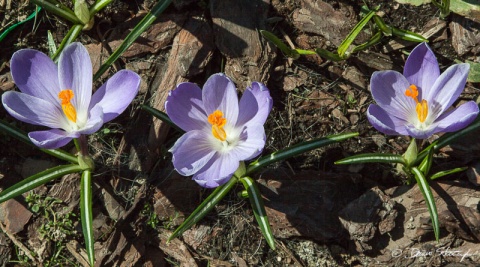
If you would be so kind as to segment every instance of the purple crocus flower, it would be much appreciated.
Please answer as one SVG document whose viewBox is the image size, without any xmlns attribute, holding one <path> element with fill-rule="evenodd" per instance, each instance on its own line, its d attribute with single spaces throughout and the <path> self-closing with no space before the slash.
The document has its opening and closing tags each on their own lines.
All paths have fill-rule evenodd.
<svg viewBox="0 0 480 267">
<path fill-rule="evenodd" d="M 124 111 L 137 94 L 140 83 L 140 77 L 134 72 L 127 70 L 121 70 L 114 75 L 92 95 L 92 65 L 88 52 L 81 43 L 73 43 L 64 48 L 60 56 L 58 66 L 44 53 L 31 49 L 22 49 L 13 54 L 11 61 L 11 73 L 15 83 L 21 92 L 8 91 L 2 95 L 2 103 L 6 110 L 17 119 L 28 123 L 53 128 L 48 130 L 30 132 L 28 135 L 32 142 L 39 147 L 50 149 L 58 148 L 65 145 L 74 138 L 77 138 L 84 134 L 91 134 L 100 129 L 103 124 L 115 118 Z"/>
<path fill-rule="evenodd" d="M 173 164 L 175 168 L 181 175 L 188 176 L 193 175 L 193 179 L 203 187 L 211 188 L 219 186 L 227 182 L 238 168 L 240 161 L 249 160 L 259 155 L 263 149 L 266 138 L 263 125 L 272 107 L 272 100 L 268 90 L 262 83 L 254 82 L 247 88 L 239 102 L 235 86 L 233 82 L 223 74 L 215 74 L 208 79 L 202 91 L 197 85 L 188 82 L 179 84 L 176 89 L 170 92 L 165 105 L 167 114 L 173 122 L 187 133 L 180 137 L 169 151 L 173 153 Z"/>
<path fill-rule="evenodd" d="M 479 111 L 477 104 L 473 101 L 466 102 L 457 108 L 453 108 L 452 105 L 464 89 L 469 69 L 469 64 L 455 64 L 441 74 L 435 55 L 426 43 L 422 43 L 413 49 L 406 61 L 403 74 L 392 70 L 374 72 L 371 79 L 371 89 L 373 97 L 377 104 L 371 104 L 368 109 L 367 116 L 371 124 L 379 131 L 389 135 L 407 135 L 420 139 L 425 139 L 438 132 L 453 132 L 464 128 L 476 118 Z"/>
</svg>

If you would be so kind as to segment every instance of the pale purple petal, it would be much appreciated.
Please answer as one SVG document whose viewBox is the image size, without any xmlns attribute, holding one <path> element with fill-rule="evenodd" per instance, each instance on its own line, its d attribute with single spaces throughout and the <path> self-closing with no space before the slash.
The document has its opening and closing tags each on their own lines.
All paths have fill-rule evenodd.
<svg viewBox="0 0 480 267">
<path fill-rule="evenodd" d="M 464 63 L 462 64 L 457 64 L 450 67 L 444 72 L 440 76 L 435 82 L 432 88 L 428 93 L 428 95 L 425 99 L 433 109 L 438 110 L 439 114 L 440 114 L 449 108 L 459 96 L 464 89 L 469 70 L 469 64 Z"/>
<path fill-rule="evenodd" d="M 239 117 L 237 121 L 237 126 L 245 125 L 248 121 L 249 124 L 264 124 L 272 108 L 273 102 L 267 87 L 261 83 L 253 82 L 251 87 L 248 87 L 243 94 L 240 100 L 239 105 Z"/>
<path fill-rule="evenodd" d="M 193 180 L 203 187 L 210 188 L 217 187 L 226 183 L 232 176 L 239 166 L 239 160 L 233 155 L 228 153 L 224 153 L 214 157 L 200 170 L 193 176 Z"/>
<path fill-rule="evenodd" d="M 236 125 L 237 118 L 239 113 L 238 98 L 235 85 L 228 77 L 221 73 L 215 74 L 209 77 L 204 86 L 202 92 L 202 98 L 207 116 L 217 110 L 221 111 L 226 119 L 228 124 L 232 125 Z"/>
<path fill-rule="evenodd" d="M 62 111 L 54 104 L 45 100 L 23 93 L 10 91 L 2 94 L 2 103 L 8 113 L 17 119 L 30 124 L 46 126 L 52 128 L 66 128 L 69 124 Z"/>
<path fill-rule="evenodd" d="M 122 113 L 134 99 L 138 92 L 141 80 L 139 75 L 132 71 L 128 70 L 121 70 L 107 80 L 107 82 L 100 87 L 93 95 L 90 103 L 89 110 L 97 106 L 102 108 L 103 112 L 103 119 L 104 123 L 112 120 Z"/>
<path fill-rule="evenodd" d="M 55 149 L 64 146 L 74 138 L 77 138 L 81 135 L 78 133 L 68 133 L 62 130 L 56 129 L 50 129 L 52 130 L 30 132 L 28 135 L 31 141 L 37 146 L 41 148 L 48 149 Z"/>
<path fill-rule="evenodd" d="M 58 76 L 57 67 L 53 61 L 45 54 L 35 50 L 29 49 L 22 49 L 13 54 L 10 65 L 12 77 L 15 83 L 22 92 L 45 100 L 52 103 L 59 103 L 58 94 L 60 92 L 60 88 L 58 80 Z"/>
<path fill-rule="evenodd" d="M 406 135 L 407 133 L 405 126 L 407 122 L 389 114 L 379 106 L 371 103 L 367 111 L 367 117 L 369 121 L 374 127 L 374 128 L 383 133 L 389 135 Z"/>
<path fill-rule="evenodd" d="M 409 88 L 410 84 L 404 76 L 398 72 L 394 71 L 377 71 L 373 73 L 371 80 L 371 90 L 373 97 L 377 104 L 389 114 L 396 116 L 398 118 L 402 118 L 406 120 L 412 116 L 412 110 L 414 113 L 416 104 L 413 98 L 405 96 L 405 91 Z"/>
<path fill-rule="evenodd" d="M 180 83 L 175 90 L 169 92 L 165 105 L 166 112 L 171 120 L 178 126 L 185 131 L 200 130 L 211 126 L 208 122 L 208 117 L 205 112 L 202 100 L 202 91 L 196 84 L 187 82 L 185 83 Z"/>
<path fill-rule="evenodd" d="M 76 42 L 67 46 L 62 52 L 59 59 L 59 81 L 61 90 L 69 89 L 73 90 L 74 96 L 72 103 L 77 111 L 77 118 L 80 120 L 85 120 L 88 114 L 88 109 L 92 94 L 92 64 L 87 49 L 80 43 Z"/>
<path fill-rule="evenodd" d="M 438 132 L 435 127 L 432 127 L 432 126 L 425 129 L 419 129 L 415 127 L 412 125 L 407 125 L 406 127 L 407 135 L 417 139 L 426 139 L 428 138 L 435 133 Z"/>
<path fill-rule="evenodd" d="M 479 112 L 479 108 L 477 104 L 473 101 L 469 101 L 452 110 L 445 113 L 437 119 L 436 132 L 454 132 L 463 129 L 475 120 Z"/>
<path fill-rule="evenodd" d="M 414 48 L 411 52 L 405 64 L 404 71 L 404 75 L 409 82 L 417 86 L 419 90 L 419 99 L 425 99 L 425 95 L 431 88 L 433 84 L 440 74 L 440 71 L 437 60 L 433 52 L 430 48 L 426 43 L 421 43 Z"/>
<path fill-rule="evenodd" d="M 186 133 L 177 140 L 173 147 L 169 150 L 173 155 L 173 164 L 175 168 L 181 175 L 188 176 L 195 173 L 205 166 L 210 159 L 217 153 L 213 150 L 209 133 L 197 130 L 193 130 Z"/>
<path fill-rule="evenodd" d="M 91 134 L 96 132 L 101 128 L 104 123 L 104 114 L 101 106 L 95 106 L 89 113 L 89 117 L 84 127 L 78 131 L 79 133 L 84 134 Z"/>
<path fill-rule="evenodd" d="M 243 130 L 241 134 L 237 145 L 229 152 L 240 161 L 249 160 L 259 155 L 262 151 L 265 145 L 266 137 L 263 125 L 259 124 L 254 125 L 250 125 Z"/>
</svg>

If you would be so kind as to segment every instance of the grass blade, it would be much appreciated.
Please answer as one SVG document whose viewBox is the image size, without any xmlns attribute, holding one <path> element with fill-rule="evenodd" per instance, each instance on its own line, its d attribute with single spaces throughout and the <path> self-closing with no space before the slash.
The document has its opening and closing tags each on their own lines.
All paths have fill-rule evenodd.
<svg viewBox="0 0 480 267">
<path fill-rule="evenodd" d="M 10 136 L 15 138 L 27 144 L 37 148 L 30 140 L 25 133 L 18 129 L 1 120 L 0 121 L 0 132 L 3 132 Z M 40 149 L 41 151 L 45 153 L 53 156 L 62 160 L 64 160 L 74 164 L 78 164 L 78 158 L 69 153 L 63 150 L 59 149 Z"/>
<path fill-rule="evenodd" d="M 434 174 L 430 177 L 430 180 L 432 180 L 440 178 L 444 176 L 460 172 L 464 171 L 468 169 L 468 167 L 457 167 L 459 168 L 450 169 L 452 170 L 441 171 Z"/>
<path fill-rule="evenodd" d="M 298 59 L 299 57 L 299 51 L 297 50 L 292 49 L 289 47 L 284 43 L 276 36 L 272 33 L 268 31 L 264 30 L 260 30 L 260 32 L 264 38 L 268 40 L 274 44 L 277 47 L 288 57 L 290 57 L 294 59 Z M 303 51 L 305 50 L 300 50 Z"/>
<path fill-rule="evenodd" d="M 192 213 L 173 233 L 168 239 L 167 242 L 177 237 L 187 230 L 199 221 L 209 213 L 215 206 L 219 201 L 225 197 L 225 196 L 233 187 L 238 181 L 238 177 L 232 176 L 232 178 L 225 184 L 216 188 Z"/>
<path fill-rule="evenodd" d="M 334 163 L 339 165 L 346 164 L 370 163 L 397 163 L 406 164 L 405 159 L 400 155 L 395 154 L 379 153 L 369 153 L 365 154 L 362 154 L 356 155 L 339 160 Z"/>
<path fill-rule="evenodd" d="M 84 235 L 86 249 L 90 266 L 94 266 L 94 243 L 93 228 L 92 224 L 93 220 L 92 211 L 92 197 L 91 174 L 91 170 L 86 170 L 82 172 L 81 183 L 80 207 L 81 215 L 81 219 L 83 235 Z"/>
<path fill-rule="evenodd" d="M 45 0 L 31 0 L 31 2 L 42 7 L 49 12 L 50 12 L 75 24 L 81 24 L 81 22 L 71 10 L 62 5 L 59 7 Z"/>
<path fill-rule="evenodd" d="M 35 17 L 41 9 L 41 7 L 37 6 L 35 11 L 25 19 L 12 25 L 0 34 L 0 42 L 12 31 L 19 26 L 24 23 L 27 22 Z"/>
<path fill-rule="evenodd" d="M 424 175 L 418 168 L 414 167 L 411 170 L 414 175 L 415 178 L 425 200 L 430 216 L 432 222 L 432 226 L 434 231 L 435 237 L 438 242 L 439 239 L 439 231 L 440 233 L 439 227 L 438 214 L 435 201 L 429 185 Z"/>
<path fill-rule="evenodd" d="M 347 52 L 348 49 L 357 36 L 374 15 L 376 11 L 372 10 L 367 13 L 367 15 L 362 18 L 355 26 L 340 45 L 337 50 L 339 56 L 342 58 L 348 57 L 350 55 Z"/>
<path fill-rule="evenodd" d="M 358 135 L 355 131 L 354 133 L 347 133 L 329 136 L 301 143 L 293 146 L 273 153 L 262 157 L 248 166 L 247 170 L 245 175 L 247 176 L 256 171 L 268 165 L 279 161 L 285 159 L 298 155 L 302 153 L 322 147 L 328 145 L 342 141 Z"/>
<path fill-rule="evenodd" d="M 125 38 L 121 45 L 117 48 L 107 60 L 99 69 L 95 74 L 93 80 L 97 80 L 126 50 L 157 18 L 170 4 L 173 0 L 160 0 L 152 9 L 135 27 Z"/>
<path fill-rule="evenodd" d="M 262 197 L 254 181 L 249 177 L 244 177 L 240 179 L 240 180 L 244 186 L 248 193 L 248 196 L 256 219 L 258 223 L 262 233 L 271 249 L 275 251 L 275 241 L 269 222 L 265 209 Z"/>
<path fill-rule="evenodd" d="M 436 153 L 439 149 L 440 149 L 450 144 L 455 141 L 455 140 L 464 136 L 480 128 L 480 116 L 478 116 L 474 121 L 474 122 L 467 127 L 463 129 L 453 133 L 447 133 L 442 136 L 420 152 L 417 158 L 416 164 L 419 164 L 423 158 L 427 156 L 429 152 L 429 151 L 432 147 Z"/>
<path fill-rule="evenodd" d="M 79 172 L 83 169 L 78 165 L 73 164 L 69 165 L 63 165 L 52 168 L 41 172 L 31 176 L 0 192 L 0 203 L 20 195 L 37 187 L 62 176 L 73 173 Z"/>
</svg>

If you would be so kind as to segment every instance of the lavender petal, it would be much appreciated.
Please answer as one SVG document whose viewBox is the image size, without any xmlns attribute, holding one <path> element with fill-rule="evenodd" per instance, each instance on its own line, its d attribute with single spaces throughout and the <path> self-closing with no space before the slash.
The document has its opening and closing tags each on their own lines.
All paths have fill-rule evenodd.
<svg viewBox="0 0 480 267">
<path fill-rule="evenodd" d="M 103 111 L 103 121 L 104 123 L 112 120 L 122 113 L 134 99 L 138 92 L 141 80 L 139 75 L 132 71 L 128 70 L 121 70 L 107 80 L 107 82 L 100 87 L 93 95 L 90 103 L 89 110 L 95 107 L 101 107 Z"/>
<path fill-rule="evenodd" d="M 227 124 L 235 125 L 238 117 L 239 111 L 238 98 L 235 85 L 228 77 L 221 73 L 210 76 L 210 77 L 206 82 L 203 88 L 202 93 L 202 98 L 207 116 L 217 110 L 222 111 L 224 116 L 227 120 Z"/>
<path fill-rule="evenodd" d="M 205 112 L 202 100 L 202 92 L 200 87 L 192 83 L 180 83 L 174 90 L 169 92 L 165 105 L 166 112 L 171 120 L 178 126 L 185 131 L 198 130 L 204 129 L 211 126 L 208 122 L 208 117 Z"/>
<path fill-rule="evenodd" d="M 13 79 L 16 85 L 17 85 L 21 92 L 43 99 L 51 103 L 59 103 L 58 94 L 60 90 L 57 67 L 53 61 L 45 54 L 32 49 L 22 49 L 13 54 L 10 65 Z"/>
<path fill-rule="evenodd" d="M 439 77 L 440 71 L 437 60 L 433 52 L 430 48 L 426 43 L 421 43 L 414 48 L 411 52 L 405 64 L 404 71 L 404 75 L 410 83 L 416 85 L 419 89 L 419 99 L 425 99 L 425 94 L 430 90 L 433 85 L 434 81 Z"/>
</svg>

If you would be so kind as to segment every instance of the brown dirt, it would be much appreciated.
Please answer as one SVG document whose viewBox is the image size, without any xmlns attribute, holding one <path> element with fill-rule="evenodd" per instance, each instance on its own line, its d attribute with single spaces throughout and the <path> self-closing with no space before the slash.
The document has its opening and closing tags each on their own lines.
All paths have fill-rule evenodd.
<svg viewBox="0 0 480 267">
<path fill-rule="evenodd" d="M 478 188 L 462 173 L 431 182 L 439 211 L 442 235 L 439 243 L 434 241 L 427 211 L 417 187 L 405 184 L 407 178 L 392 165 L 376 164 L 334 166 L 335 161 L 354 154 L 378 152 L 402 154 L 410 142 L 408 137 L 384 136 L 369 125 L 364 112 L 372 101 L 369 91 L 369 78 L 374 71 L 392 69 L 401 71 L 408 52 L 417 44 L 386 37 L 382 42 L 341 62 L 332 62 L 317 56 L 303 56 L 296 60 L 289 59 L 258 34 L 258 29 L 265 29 L 303 49 L 323 48 L 333 51 L 359 20 L 362 1 L 264 0 L 193 1 L 177 0 L 116 63 L 115 68 L 129 68 L 142 76 L 141 92 L 129 109 L 121 116 L 105 126 L 110 131 L 101 131 L 89 137 L 91 150 L 97 165 L 94 182 L 94 218 L 97 266 L 445 266 L 472 266 L 480 262 L 480 221 Z M 202 85 L 208 76 L 222 70 L 233 79 L 241 90 L 253 80 L 268 84 L 275 105 L 266 124 L 267 140 L 264 155 L 301 142 L 328 135 L 356 131 L 359 136 L 338 144 L 315 150 L 273 165 L 255 176 L 265 200 L 267 212 L 277 241 L 277 250 L 272 251 L 262 238 L 248 201 L 237 197 L 240 187 L 236 188 L 208 215 L 180 238 L 166 244 L 169 235 L 211 191 L 200 188 L 188 178 L 180 176 L 173 170 L 168 150 L 180 135 L 138 107 L 145 103 L 162 110 L 167 92 L 180 82 L 189 81 Z M 82 266 L 85 255 L 79 219 L 79 175 L 70 175 L 34 190 L 40 198 L 32 202 L 42 206 L 35 213 L 23 197 L 0 205 L 0 265 Z M 438 19 L 439 11 L 429 3 L 418 7 L 390 2 L 379 8 L 387 24 L 427 35 L 443 70 L 457 60 L 477 61 L 480 44 L 478 22 L 453 14 L 443 20 Z M 95 70 L 121 42 L 130 29 L 153 7 L 154 1 L 130 1 L 118 0 L 98 14 L 94 28 L 83 33 L 78 39 L 89 48 Z M 47 52 L 46 39 L 48 29 L 59 44 L 69 27 L 67 23 L 43 11 L 35 22 L 28 22 L 11 33 L 0 45 L 0 90 L 15 90 L 9 72 L 9 60 L 14 51 L 28 47 Z M 0 142 L 0 187 L 4 189 L 37 171 L 62 163 L 11 137 L 2 135 Z M 478 167 L 478 137 L 474 135 L 436 155 L 435 168 L 440 169 L 462 166 Z M 34 9 L 31 5 L 0 0 L 0 29 L 23 18 Z M 0 118 L 27 132 L 38 128 L 16 121 L 0 107 Z M 479 96 L 479 84 L 469 83 L 460 101 L 475 99 Z M 367 31 L 360 35 L 357 44 L 367 40 L 371 34 Z M 54 213 L 57 221 L 73 223 L 50 225 Z M 59 199 L 61 203 L 50 203 L 45 197 Z M 372 8 L 378 1 L 365 1 Z M 36 253 L 28 258 L 26 250 Z M 116 71 L 112 68 L 104 80 Z"/>
</svg>

